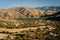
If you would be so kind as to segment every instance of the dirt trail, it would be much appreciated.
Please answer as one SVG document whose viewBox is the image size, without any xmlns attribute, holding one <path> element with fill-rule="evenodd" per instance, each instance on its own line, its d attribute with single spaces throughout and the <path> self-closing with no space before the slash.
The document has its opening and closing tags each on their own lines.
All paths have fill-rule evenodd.
<svg viewBox="0 0 60 40">
<path fill-rule="evenodd" d="M 39 28 L 43 28 L 47 26 L 41 26 L 39 27 L 35 27 L 23 28 L 16 29 L 12 29 L 0 28 L 0 32 L 4 31 L 7 32 L 7 31 L 13 33 L 17 33 L 15 32 L 20 33 L 22 31 L 26 31 L 31 29 L 32 30 Z M 9 34 L 0 33 L 0 39 L 7 37 Z"/>
<path fill-rule="evenodd" d="M 37 29 L 39 27 L 30 27 L 28 28 L 22 28 L 16 29 L 12 29 L 0 28 L 0 32 L 5 31 L 12 32 L 12 33 L 16 32 L 20 32 L 26 30 L 33 29 Z"/>
<path fill-rule="evenodd" d="M 39 27 L 31 27 L 29 28 L 24 28 L 16 29 L 12 29 L 0 28 L 0 32 L 5 31 L 7 31 L 13 33 L 18 32 L 18 33 L 25 30 L 36 29 Z M 8 35 L 9 34 L 0 33 L 0 39 L 6 38 Z"/>
</svg>

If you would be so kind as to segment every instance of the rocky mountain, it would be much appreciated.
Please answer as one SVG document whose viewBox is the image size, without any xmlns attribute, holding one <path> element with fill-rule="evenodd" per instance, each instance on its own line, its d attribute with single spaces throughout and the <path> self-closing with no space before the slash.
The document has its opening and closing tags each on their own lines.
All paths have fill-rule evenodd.
<svg viewBox="0 0 60 40">
<path fill-rule="evenodd" d="M 4 9 L 1 9 L 0 12 L 0 18 L 9 19 L 14 19 L 27 18 L 38 18 L 42 16 L 43 15 L 48 14 L 46 15 L 50 15 L 56 12 L 54 11 L 48 11 L 50 10 L 46 11 L 40 10 L 30 8 L 24 7 L 19 7 L 17 8 Z"/>
</svg>

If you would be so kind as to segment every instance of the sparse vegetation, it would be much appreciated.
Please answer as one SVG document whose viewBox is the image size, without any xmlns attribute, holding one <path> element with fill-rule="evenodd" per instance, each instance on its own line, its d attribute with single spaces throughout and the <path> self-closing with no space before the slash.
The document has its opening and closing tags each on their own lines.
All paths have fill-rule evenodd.
<svg viewBox="0 0 60 40">
<path fill-rule="evenodd" d="M 18 28 L 27 28 L 28 27 L 29 28 L 29 27 L 39 27 L 37 29 L 29 29 L 29 30 L 24 30 L 18 33 L 17 31 L 16 33 L 11 33 L 11 32 L 9 32 L 8 31 L 6 32 L 6 31 L 2 31 L 2 32 L 0 32 L 0 33 L 3 33 L 3 34 L 11 34 L 9 35 L 9 38 L 6 38 L 5 40 L 59 40 L 60 39 L 60 31 L 59 30 L 60 30 L 60 21 L 53 21 L 53 20 L 42 20 L 40 22 L 36 22 L 36 21 L 22 21 L 23 23 L 20 23 L 20 25 L 18 26 Z M 11 22 L 10 23 L 7 22 L 8 24 L 10 24 L 9 26 L 12 27 L 12 29 L 17 27 L 15 25 L 10 24 Z M 12 26 L 10 26 L 10 25 L 12 25 Z M 12 39 L 11 37 L 13 37 Z M 7 28 L 8 29 L 9 27 Z M 13 26 L 13 27 L 12 26 Z M 44 27 L 45 26 L 45 27 Z M 5 27 L 4 27 L 5 28 Z M 55 28 L 55 29 L 54 29 Z M 15 37 L 14 37 L 15 36 Z"/>
</svg>

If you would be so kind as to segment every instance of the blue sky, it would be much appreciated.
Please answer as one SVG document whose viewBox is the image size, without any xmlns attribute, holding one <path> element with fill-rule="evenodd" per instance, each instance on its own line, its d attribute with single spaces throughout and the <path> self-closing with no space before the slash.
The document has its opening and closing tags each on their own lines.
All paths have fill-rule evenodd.
<svg viewBox="0 0 60 40">
<path fill-rule="evenodd" d="M 60 6 L 60 0 L 0 0 L 0 9 L 6 8 L 19 7 L 35 7 L 48 6 Z"/>
</svg>

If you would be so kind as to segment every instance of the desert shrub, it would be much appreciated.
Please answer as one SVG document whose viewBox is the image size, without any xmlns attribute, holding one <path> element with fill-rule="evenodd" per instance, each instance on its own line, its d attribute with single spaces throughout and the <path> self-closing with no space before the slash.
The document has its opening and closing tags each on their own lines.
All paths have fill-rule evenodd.
<svg viewBox="0 0 60 40">
<path fill-rule="evenodd" d="M 4 39 L 0 39 L 1 40 L 6 40 Z"/>
<path fill-rule="evenodd" d="M 0 32 L 3 33 L 5 33 L 5 31 Z"/>
<path fill-rule="evenodd" d="M 0 32 L 0 33 L 9 34 L 14 34 L 12 33 L 7 31 L 4 31 Z"/>
</svg>

